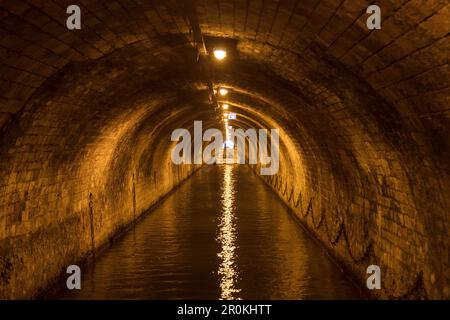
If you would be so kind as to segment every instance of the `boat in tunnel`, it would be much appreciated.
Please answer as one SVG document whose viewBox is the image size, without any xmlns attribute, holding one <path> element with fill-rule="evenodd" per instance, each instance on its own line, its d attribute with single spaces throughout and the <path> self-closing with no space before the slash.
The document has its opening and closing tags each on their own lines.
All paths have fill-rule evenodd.
<svg viewBox="0 0 450 320">
<path fill-rule="evenodd" d="M 112 1 L 2 0 L 0 6 L 0 300 L 134 300 L 223 301 L 228 315 L 272 315 L 268 306 L 282 300 L 335 300 L 450 300 L 450 90 L 449 51 L 450 5 L 446 0 L 355 1 L 351 0 L 116 0 Z M 212 317 L 221 313 L 212 306 L 188 304 L 180 306 L 178 315 Z M 271 301 L 250 306 L 244 301 Z"/>
</svg>

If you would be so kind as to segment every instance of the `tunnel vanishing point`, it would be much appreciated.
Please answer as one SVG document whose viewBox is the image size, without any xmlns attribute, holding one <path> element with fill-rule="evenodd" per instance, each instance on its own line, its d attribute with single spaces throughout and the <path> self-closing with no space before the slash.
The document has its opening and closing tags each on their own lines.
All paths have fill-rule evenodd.
<svg viewBox="0 0 450 320">
<path fill-rule="evenodd" d="M 197 164 L 174 165 L 170 160 L 171 132 L 178 127 L 191 129 L 195 120 L 202 120 L 205 128 L 223 128 L 222 104 L 237 115 L 232 124 L 238 128 L 278 128 L 280 133 L 280 163 L 277 175 L 262 176 L 301 222 L 355 280 L 365 287 L 369 264 L 381 267 L 382 288 L 368 293 L 375 299 L 448 299 L 450 295 L 450 156 L 449 59 L 450 3 L 446 0 L 375 0 L 381 11 L 381 29 L 370 30 L 366 27 L 368 0 L 217 0 L 197 1 L 153 0 L 76 1 L 54 0 L 1 0 L 0 7 L 0 299 L 36 298 L 63 274 L 68 266 L 88 258 L 202 166 Z M 69 30 L 66 26 L 68 5 L 77 4 L 81 11 L 81 29 Z M 216 47 L 226 51 L 226 59 L 217 62 L 211 54 Z M 217 88 L 228 88 L 228 95 L 217 95 Z"/>
</svg>

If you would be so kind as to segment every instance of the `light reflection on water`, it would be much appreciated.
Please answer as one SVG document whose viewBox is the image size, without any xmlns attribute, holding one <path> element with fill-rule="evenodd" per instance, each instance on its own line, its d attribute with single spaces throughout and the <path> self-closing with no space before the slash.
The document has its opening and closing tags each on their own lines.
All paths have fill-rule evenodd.
<svg viewBox="0 0 450 320">
<path fill-rule="evenodd" d="M 295 222 L 286 207 L 268 186 L 246 166 L 229 164 L 213 166 L 205 166 L 123 236 L 96 257 L 94 264 L 82 268 L 82 290 L 67 290 L 63 279 L 60 290 L 47 298 L 80 299 L 270 299 L 328 299 L 359 298 L 359 295 L 323 251 Z"/>
<path fill-rule="evenodd" d="M 234 213 L 235 199 L 235 183 L 233 170 L 234 166 L 229 165 L 225 165 L 223 173 L 223 177 L 221 189 L 221 204 L 222 202 L 221 214 L 219 220 L 219 233 L 217 240 L 221 246 L 221 250 L 218 256 L 220 259 L 220 264 L 218 272 L 220 279 L 221 299 L 225 299 L 229 300 L 234 299 L 238 299 L 238 295 L 241 290 L 237 288 L 238 272 L 236 262 L 236 218 Z"/>
</svg>

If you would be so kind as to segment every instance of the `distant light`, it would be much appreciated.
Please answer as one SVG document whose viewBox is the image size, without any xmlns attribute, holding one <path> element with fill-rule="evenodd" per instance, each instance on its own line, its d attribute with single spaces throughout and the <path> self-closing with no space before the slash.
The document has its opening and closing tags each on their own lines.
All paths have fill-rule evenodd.
<svg viewBox="0 0 450 320">
<path fill-rule="evenodd" d="M 232 120 L 236 119 L 236 113 L 227 113 L 228 117 L 228 119 Z"/>
<path fill-rule="evenodd" d="M 224 115 L 225 118 L 228 118 L 229 114 L 230 113 L 225 112 Z"/>
<path fill-rule="evenodd" d="M 223 96 L 227 95 L 228 91 L 229 90 L 225 88 L 221 88 L 219 89 L 219 93 L 222 97 Z"/>
<path fill-rule="evenodd" d="M 229 105 L 228 104 L 224 104 L 223 103 L 222 108 L 226 110 L 227 108 L 228 110 Z"/>
<path fill-rule="evenodd" d="M 214 57 L 218 60 L 223 60 L 227 55 L 226 51 L 225 50 L 217 49 L 218 50 L 214 50 Z"/>
</svg>

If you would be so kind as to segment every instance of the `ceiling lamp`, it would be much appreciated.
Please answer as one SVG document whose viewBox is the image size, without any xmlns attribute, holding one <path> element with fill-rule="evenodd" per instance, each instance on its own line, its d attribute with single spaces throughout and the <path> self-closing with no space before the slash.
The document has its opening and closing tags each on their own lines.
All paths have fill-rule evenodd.
<svg viewBox="0 0 450 320">
<path fill-rule="evenodd" d="M 228 94 L 228 89 L 224 88 L 220 88 L 219 90 L 219 94 L 222 96 L 224 96 Z"/>
<path fill-rule="evenodd" d="M 227 54 L 225 50 L 217 49 L 213 52 L 215 58 L 218 60 L 224 60 L 222 59 L 226 58 Z"/>
</svg>

